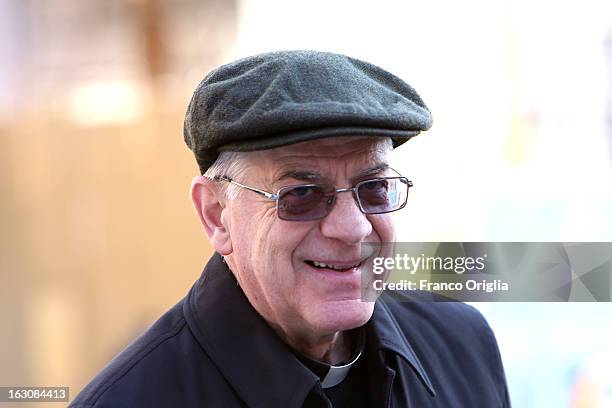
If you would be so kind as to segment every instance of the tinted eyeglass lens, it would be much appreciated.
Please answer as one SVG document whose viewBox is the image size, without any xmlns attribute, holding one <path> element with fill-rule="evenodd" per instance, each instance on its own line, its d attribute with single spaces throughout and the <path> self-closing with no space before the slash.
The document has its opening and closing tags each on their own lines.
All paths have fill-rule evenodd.
<svg viewBox="0 0 612 408">
<path fill-rule="evenodd" d="M 396 210 L 404 206 L 407 200 L 408 186 L 408 180 L 402 177 L 392 178 L 370 180 L 360 183 L 357 187 L 357 193 L 363 212 L 370 214 L 383 213 Z"/>
<path fill-rule="evenodd" d="M 319 219 L 325 217 L 328 213 L 330 208 L 333 203 L 334 191 L 333 187 L 328 187 L 313 185 L 311 186 L 291 186 L 283 188 L 279 192 L 278 212 L 279 218 L 286 220 L 302 220 L 302 221 Z"/>
</svg>

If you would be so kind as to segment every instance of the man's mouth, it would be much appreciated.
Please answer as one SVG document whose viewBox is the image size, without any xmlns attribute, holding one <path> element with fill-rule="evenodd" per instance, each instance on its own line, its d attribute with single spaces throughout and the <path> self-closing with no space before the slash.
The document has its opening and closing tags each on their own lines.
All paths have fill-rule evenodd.
<svg viewBox="0 0 612 408">
<path fill-rule="evenodd" d="M 306 260 L 305 263 L 317 269 L 323 269 L 321 270 L 327 269 L 336 271 L 343 272 L 349 271 L 360 266 L 361 266 L 362 261 L 341 263 L 333 262 L 335 263 L 329 262 L 325 262 L 310 260 Z"/>
</svg>

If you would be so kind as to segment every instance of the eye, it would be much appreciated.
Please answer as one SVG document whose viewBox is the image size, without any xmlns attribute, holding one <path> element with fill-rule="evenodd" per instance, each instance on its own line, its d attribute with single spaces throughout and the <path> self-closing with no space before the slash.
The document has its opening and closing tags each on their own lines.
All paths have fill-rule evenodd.
<svg viewBox="0 0 612 408">
<path fill-rule="evenodd" d="M 389 199 L 389 184 L 388 180 L 371 180 L 360 185 L 358 192 L 359 198 L 361 201 L 362 205 L 371 206 L 375 206 L 386 205 Z"/>
<path fill-rule="evenodd" d="M 306 186 L 302 187 L 298 187 L 294 188 L 286 194 L 291 195 L 297 198 L 306 198 L 313 194 L 315 190 L 315 187 L 309 186 Z"/>
<path fill-rule="evenodd" d="M 388 181 L 386 180 L 375 180 L 364 183 L 361 187 L 369 191 L 378 191 L 385 190 L 385 192 L 388 188 Z"/>
</svg>

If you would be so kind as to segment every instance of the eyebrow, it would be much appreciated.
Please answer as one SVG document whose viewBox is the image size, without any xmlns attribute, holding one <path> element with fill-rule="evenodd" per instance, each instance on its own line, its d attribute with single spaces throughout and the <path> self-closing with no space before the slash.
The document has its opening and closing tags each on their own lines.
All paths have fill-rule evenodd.
<svg viewBox="0 0 612 408">
<path fill-rule="evenodd" d="M 358 174 L 357 176 L 353 178 L 353 180 L 366 178 L 367 177 L 374 176 L 388 169 L 389 169 L 389 165 L 386 163 L 378 163 L 373 167 L 365 170 L 359 173 Z"/>
<path fill-rule="evenodd" d="M 317 172 L 307 171 L 292 170 L 282 173 L 275 181 L 277 182 L 289 178 L 306 181 L 317 181 L 322 178 L 321 174 Z"/>
<path fill-rule="evenodd" d="M 326 178 L 318 172 L 314 171 L 290 170 L 281 174 L 275 181 L 276 182 L 280 181 L 284 179 L 291 178 L 308 182 L 316 182 L 320 180 Z M 389 165 L 386 163 L 379 163 L 375 165 L 375 166 L 360 172 L 356 176 L 351 179 L 351 181 L 354 181 L 376 175 L 388 169 Z"/>
</svg>

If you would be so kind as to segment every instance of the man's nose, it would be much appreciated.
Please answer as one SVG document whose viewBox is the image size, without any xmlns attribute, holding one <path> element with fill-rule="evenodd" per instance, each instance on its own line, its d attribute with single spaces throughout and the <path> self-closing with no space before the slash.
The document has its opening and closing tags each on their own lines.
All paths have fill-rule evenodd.
<svg viewBox="0 0 612 408">
<path fill-rule="evenodd" d="M 363 241 L 372 231 L 372 226 L 366 215 L 362 213 L 351 192 L 343 192 L 337 194 L 335 203 L 331 211 L 326 217 L 321 220 L 321 230 L 323 235 L 329 238 L 334 238 L 342 241 L 348 244 L 357 244 Z"/>
</svg>

